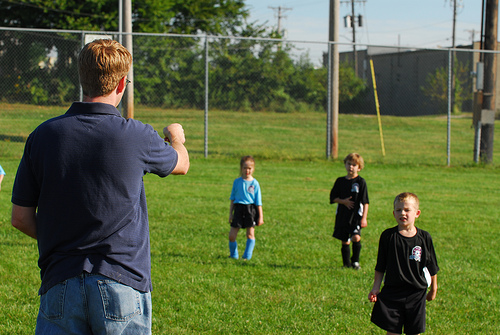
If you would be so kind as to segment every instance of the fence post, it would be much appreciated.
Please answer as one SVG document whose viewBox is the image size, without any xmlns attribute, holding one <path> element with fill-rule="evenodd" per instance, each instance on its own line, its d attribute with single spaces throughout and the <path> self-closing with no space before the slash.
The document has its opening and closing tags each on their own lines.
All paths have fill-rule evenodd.
<svg viewBox="0 0 500 335">
<path fill-rule="evenodd" d="M 134 117 L 134 64 L 132 63 L 127 77 L 130 81 L 127 89 L 124 94 L 123 101 L 123 117 L 133 119 Z M 123 22 L 124 26 L 123 29 L 126 34 L 125 37 L 124 45 L 133 56 L 133 41 L 132 18 L 132 0 L 125 0 L 123 4 L 123 12 L 124 18 Z"/>
<path fill-rule="evenodd" d="M 80 51 L 85 45 L 85 32 L 82 31 L 81 34 L 81 44 Z M 79 86 L 80 100 L 78 101 L 83 101 L 83 89 L 79 81 Z"/>
<path fill-rule="evenodd" d="M 205 38 L 205 102 L 204 125 L 204 157 L 207 158 L 208 156 L 208 108 L 209 86 L 209 77 L 208 54 L 208 34 Z"/>
<path fill-rule="evenodd" d="M 448 53 L 449 57 L 448 68 L 448 99 L 447 132 L 447 166 L 450 166 L 451 159 L 450 156 L 450 146 L 451 138 L 450 140 L 451 132 L 451 120 L 452 98 L 452 71 L 453 71 L 452 67 L 453 61 L 452 63 L 453 52 L 452 54 L 452 49 L 449 49 Z"/>
<path fill-rule="evenodd" d="M 482 126 L 481 121 L 479 121 L 475 124 L 476 128 L 475 135 L 474 154 L 474 161 L 475 163 L 479 163 L 480 144 L 481 134 L 481 128 Z"/>
</svg>

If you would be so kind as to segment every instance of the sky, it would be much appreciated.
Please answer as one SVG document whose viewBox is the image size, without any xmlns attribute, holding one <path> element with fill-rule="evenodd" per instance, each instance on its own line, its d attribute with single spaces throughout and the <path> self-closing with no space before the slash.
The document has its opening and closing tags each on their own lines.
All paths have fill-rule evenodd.
<svg viewBox="0 0 500 335">
<path fill-rule="evenodd" d="M 355 4 L 355 16 L 362 15 L 363 27 L 356 26 L 356 42 L 364 44 L 427 48 L 451 47 L 452 43 L 453 21 L 453 0 L 358 0 Z M 249 22 L 265 23 L 269 26 L 277 27 L 278 21 L 278 7 L 282 8 L 281 28 L 286 30 L 286 39 L 293 41 L 322 42 L 328 42 L 329 6 L 331 0 L 244 0 L 250 14 Z M 475 41 L 479 41 L 481 28 L 482 0 L 457 0 L 457 9 L 455 35 L 455 45 L 470 45 L 473 36 Z M 340 15 L 339 36 L 340 42 L 351 43 L 353 39 L 352 28 L 344 28 L 344 16 L 352 14 L 351 0 L 340 0 Z M 326 46 L 307 43 L 310 59 L 314 62 L 319 62 L 322 52 L 326 50 Z M 340 46 L 339 51 L 345 51 L 352 50 L 352 46 Z M 366 49 L 361 47 L 357 49 Z"/>
</svg>

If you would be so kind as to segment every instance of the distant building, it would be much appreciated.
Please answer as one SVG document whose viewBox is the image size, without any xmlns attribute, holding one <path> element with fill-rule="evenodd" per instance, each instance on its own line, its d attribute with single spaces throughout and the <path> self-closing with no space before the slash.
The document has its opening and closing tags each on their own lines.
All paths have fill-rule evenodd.
<svg viewBox="0 0 500 335">
<path fill-rule="evenodd" d="M 434 50 L 391 47 L 368 47 L 367 49 L 357 51 L 358 65 L 358 76 L 365 79 L 369 88 L 368 93 L 362 100 L 356 103 L 341 105 L 340 113 L 371 114 L 376 114 L 370 65 L 370 57 L 373 61 L 379 102 L 381 114 L 388 115 L 408 116 L 441 114 L 446 113 L 447 109 L 431 98 L 425 93 L 423 88 L 429 88 L 427 81 L 429 75 L 435 74 L 438 68 L 444 68 L 448 74 L 449 50 Z M 457 109 L 463 112 L 472 112 L 473 106 L 473 94 L 476 89 L 476 64 L 479 60 L 479 53 L 465 50 L 473 49 L 471 45 L 456 47 L 464 50 L 456 52 L 456 64 L 461 64 L 463 71 L 461 75 L 464 101 L 457 105 Z M 353 52 L 342 52 L 340 56 L 340 62 L 353 62 Z M 500 96 L 500 85 L 496 86 L 497 96 Z M 500 109 L 500 99 L 496 99 L 497 109 Z M 475 42 L 474 48 L 479 50 L 479 43 Z M 500 66 L 496 67 L 500 70 Z"/>
</svg>

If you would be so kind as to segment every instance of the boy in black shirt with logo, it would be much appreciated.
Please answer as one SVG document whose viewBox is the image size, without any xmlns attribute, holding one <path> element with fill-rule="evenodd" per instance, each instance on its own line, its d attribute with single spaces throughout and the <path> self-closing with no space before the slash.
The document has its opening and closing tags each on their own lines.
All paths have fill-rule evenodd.
<svg viewBox="0 0 500 335">
<path fill-rule="evenodd" d="M 380 237 L 378 254 L 373 287 L 368 296 L 369 300 L 375 303 L 371 317 L 371 321 L 389 334 L 402 334 L 403 328 L 406 334 L 419 334 L 425 331 L 426 300 L 431 301 L 435 299 L 437 291 L 437 273 L 439 269 L 433 244 L 432 239 L 429 233 L 415 227 L 415 220 L 420 214 L 418 197 L 414 194 L 405 192 L 400 194 L 395 198 L 393 214 L 398 225 L 383 232 Z M 380 289 L 385 274 L 384 286 L 381 292 Z"/>
<path fill-rule="evenodd" d="M 330 193 L 330 204 L 338 203 L 336 214 L 335 225 L 333 237 L 342 241 L 341 251 L 344 267 L 351 267 L 357 270 L 361 267 L 359 263 L 361 247 L 361 229 L 367 226 L 367 219 L 369 203 L 367 187 L 366 181 L 358 174 L 364 167 L 364 160 L 358 153 L 351 153 L 344 158 L 345 168 L 347 172 L 346 176 L 337 178 Z M 352 258 L 350 246 L 351 241 L 353 246 Z"/>
</svg>

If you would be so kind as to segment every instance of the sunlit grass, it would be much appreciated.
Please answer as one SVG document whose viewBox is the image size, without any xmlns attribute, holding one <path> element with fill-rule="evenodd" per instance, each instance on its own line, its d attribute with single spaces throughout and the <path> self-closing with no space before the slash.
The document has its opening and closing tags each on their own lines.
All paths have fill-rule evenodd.
<svg viewBox="0 0 500 335">
<path fill-rule="evenodd" d="M 370 204 L 367 228 L 363 230 L 362 268 L 357 272 L 341 268 L 340 243 L 332 238 L 335 206 L 329 205 L 329 192 L 335 179 L 346 172 L 339 160 L 325 160 L 326 118 L 320 113 L 294 114 L 209 112 L 209 157 L 204 159 L 204 140 L 203 111 L 184 111 L 144 110 L 136 108 L 136 118 L 151 124 L 159 131 L 169 122 L 181 122 L 186 130 L 187 146 L 191 153 L 191 169 L 186 176 L 170 176 L 164 179 L 151 175 L 145 176 L 150 222 L 152 253 L 154 334 L 383 334 L 369 320 L 372 306 L 367 299 L 372 283 L 378 239 L 383 230 L 395 224 L 392 214 L 392 200 L 398 192 L 411 191 L 420 195 L 422 213 L 416 225 L 430 232 L 433 237 L 441 270 L 438 275 L 439 289 L 437 299 L 427 305 L 428 334 L 493 334 L 498 332 L 498 316 L 500 312 L 500 257 L 498 252 L 500 183 L 498 163 L 486 166 L 472 164 L 473 131 L 468 118 L 452 119 L 452 167 L 446 167 L 446 119 L 441 117 L 403 118 L 383 117 L 386 156 L 382 157 L 376 117 L 341 115 L 339 135 L 339 159 L 352 150 L 365 156 L 366 166 L 361 175 L 368 181 Z M 2 257 L 0 261 L 0 307 L 4 312 L 0 318 L 0 334 L 33 334 L 37 311 L 39 281 L 36 243 L 10 227 L 10 197 L 16 169 L 23 150 L 23 143 L 0 141 L 1 164 L 7 172 L 0 194 L 0 240 Z M 255 175 L 263 190 L 265 224 L 256 230 L 257 242 L 253 260 L 245 262 L 228 259 L 228 224 L 229 198 L 232 182 L 238 175 L 239 157 L 245 153 L 257 156 Z M 65 109 L 42 112 L 43 118 L 27 106 L 22 112 L 9 112 L 9 122 L 4 122 L 5 110 L 0 108 L 0 134 L 26 135 L 49 115 L 63 113 Z M 244 233 L 237 239 L 241 249 L 245 242 Z M 499 149 L 496 145 L 494 161 L 498 161 Z"/>
</svg>

